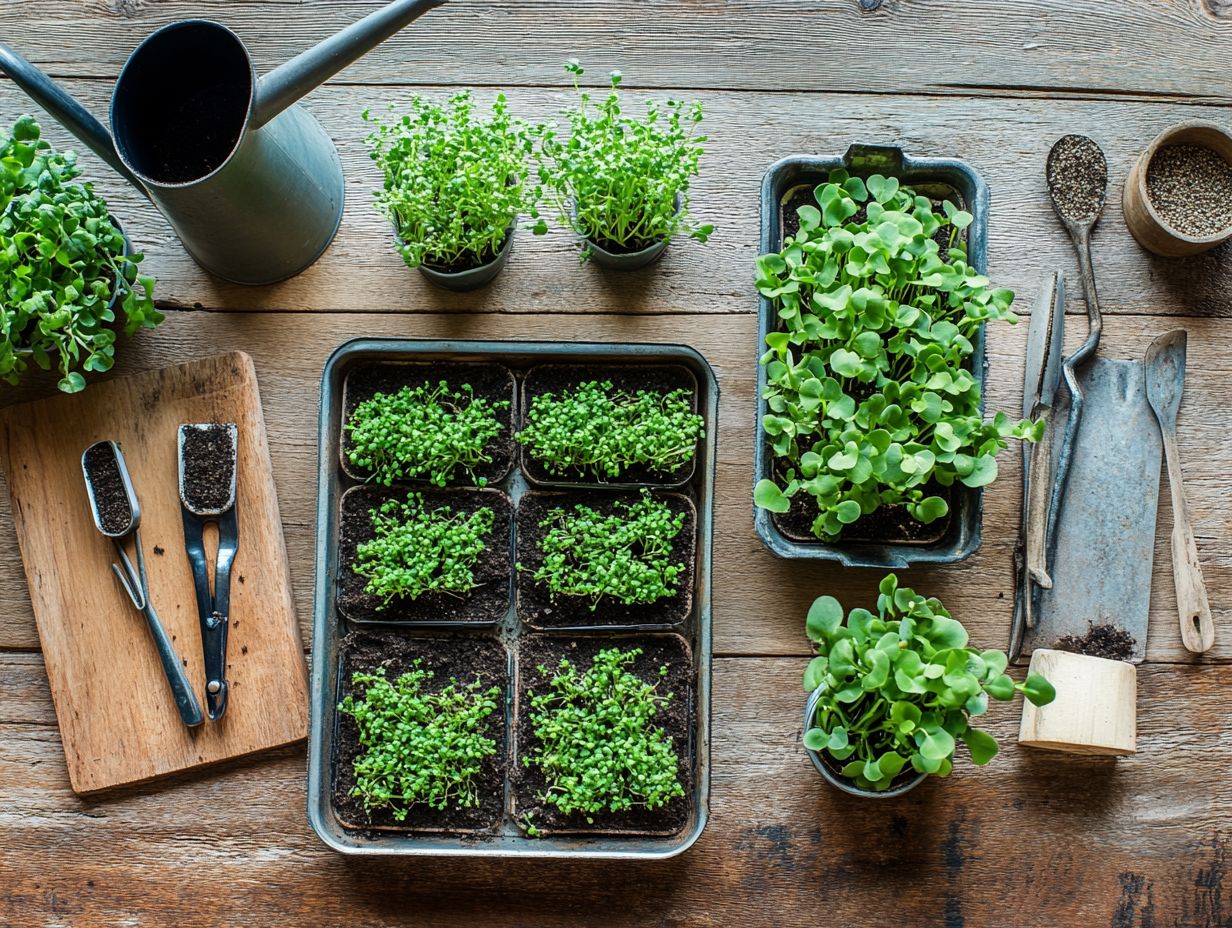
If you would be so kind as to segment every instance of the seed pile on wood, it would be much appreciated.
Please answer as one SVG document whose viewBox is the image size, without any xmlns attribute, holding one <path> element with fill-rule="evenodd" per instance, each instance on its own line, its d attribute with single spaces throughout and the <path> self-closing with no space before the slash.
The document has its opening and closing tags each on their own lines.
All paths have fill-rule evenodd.
<svg viewBox="0 0 1232 928">
<path fill-rule="evenodd" d="M 1057 640 L 1054 647 L 1058 650 L 1115 660 L 1128 660 L 1132 655 L 1136 639 L 1123 629 L 1107 624 L 1093 625 L 1086 634 L 1080 637 L 1072 635 L 1065 636 Z"/>
<path fill-rule="evenodd" d="M 1192 237 L 1202 238 L 1218 234 L 1232 227 L 1232 165 L 1216 152 L 1200 146 L 1184 144 L 1162 146 L 1152 158 L 1147 170 L 1147 191 L 1149 199 L 1162 220 L 1176 231 Z"/>
<path fill-rule="evenodd" d="M 1107 166 L 1105 157 L 1097 144 L 1089 138 L 1079 135 L 1068 135 L 1059 140 L 1050 151 L 1046 167 L 1048 188 L 1058 212 L 1067 219 L 1082 222 L 1094 219 L 1102 209 L 1107 181 Z"/>
<path fill-rule="evenodd" d="M 185 431 L 183 454 L 184 466 L 184 499 L 195 512 L 206 512 L 221 510 L 230 506 L 235 463 L 235 451 L 229 430 L 224 424 L 213 424 L 208 426 L 191 428 Z"/>
<path fill-rule="evenodd" d="M 101 528 L 108 534 L 117 534 L 124 531 L 132 521 L 132 513 L 115 455 L 110 446 L 102 444 L 90 448 L 86 455 L 85 463 L 92 485 Z"/>
</svg>

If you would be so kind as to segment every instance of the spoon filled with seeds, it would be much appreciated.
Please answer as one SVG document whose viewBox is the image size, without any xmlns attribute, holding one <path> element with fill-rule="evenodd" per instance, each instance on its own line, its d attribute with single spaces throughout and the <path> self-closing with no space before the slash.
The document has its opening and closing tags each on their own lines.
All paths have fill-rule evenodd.
<svg viewBox="0 0 1232 928">
<path fill-rule="evenodd" d="M 1062 362 L 1062 370 L 1069 392 L 1069 410 L 1063 434 L 1050 496 L 1044 550 L 1054 532 L 1068 475 L 1073 443 L 1080 423 L 1084 396 L 1076 371 L 1094 356 L 1102 334 L 1102 319 L 1095 282 L 1091 254 L 1091 233 L 1102 213 L 1106 198 L 1107 180 L 1107 163 L 1103 151 L 1092 139 L 1081 135 L 1066 135 L 1051 147 L 1046 164 L 1047 183 L 1054 210 L 1071 237 L 1077 256 L 1089 323 L 1088 336 L 1082 345 Z M 1047 590 L 1052 584 L 1045 563 L 1032 565 L 1033 580 Z"/>
</svg>

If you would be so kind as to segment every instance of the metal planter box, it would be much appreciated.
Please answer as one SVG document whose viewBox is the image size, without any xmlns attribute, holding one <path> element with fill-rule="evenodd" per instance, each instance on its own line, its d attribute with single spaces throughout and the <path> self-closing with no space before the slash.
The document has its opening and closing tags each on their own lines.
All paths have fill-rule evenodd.
<svg viewBox="0 0 1232 928">
<path fill-rule="evenodd" d="M 312 696 L 308 758 L 308 818 L 321 840 L 340 853 L 362 855 L 431 855 L 488 857 L 550 857 L 630 859 L 668 858 L 684 851 L 698 839 L 708 820 L 710 740 L 711 616 L 710 590 L 718 396 L 717 381 L 707 361 L 693 348 L 671 345 L 358 339 L 339 347 L 326 363 L 321 391 L 314 627 L 311 676 Z M 706 421 L 706 435 L 699 444 L 694 472 L 687 484 L 671 492 L 687 494 L 696 508 L 696 555 L 691 608 L 685 620 L 670 630 L 644 631 L 634 627 L 541 632 L 528 629 L 517 617 L 514 602 L 496 626 L 446 630 L 419 624 L 398 626 L 414 637 L 467 636 L 500 641 L 513 652 L 523 636 L 546 634 L 553 638 L 630 635 L 682 635 L 692 652 L 692 725 L 688 744 L 680 747 L 691 755 L 692 787 L 687 824 L 671 836 L 600 834 L 557 834 L 535 839 L 526 837 L 512 819 L 510 788 L 507 780 L 504 819 L 495 835 L 483 836 L 346 828 L 337 817 L 331 801 L 341 654 L 340 641 L 353 627 L 337 610 L 339 502 L 346 489 L 355 483 L 341 471 L 339 444 L 343 414 L 342 391 L 348 370 L 370 362 L 498 362 L 511 368 L 519 383 L 528 369 L 546 363 L 566 365 L 668 364 L 686 367 L 697 380 L 697 409 Z M 495 486 L 510 494 L 515 504 L 530 488 L 519 465 Z M 506 695 L 507 735 L 514 739 L 513 703 L 518 687 L 516 672 Z"/>
<path fill-rule="evenodd" d="M 833 169 L 844 168 L 854 175 L 867 176 L 876 173 L 894 177 L 924 194 L 940 199 L 954 199 L 974 217 L 967 231 L 968 262 L 980 273 L 986 273 L 989 190 L 979 175 L 964 161 L 941 158 L 914 158 L 891 146 L 852 145 L 842 157 L 818 158 L 802 156 L 788 157 L 771 166 L 764 177 L 761 192 L 760 254 L 781 249 L 783 207 L 796 188 L 824 183 Z M 939 540 L 927 544 L 800 541 L 789 537 L 776 525 L 771 512 L 754 506 L 755 529 L 767 547 L 778 557 L 837 561 L 844 566 L 901 569 L 915 565 L 954 563 L 971 556 L 981 542 L 982 490 L 955 485 L 949 527 Z M 757 401 L 754 482 L 771 476 L 772 458 L 763 434 L 765 368 L 757 363 Z M 760 297 L 757 358 L 764 350 L 765 338 L 777 326 L 777 317 L 768 299 Z M 974 340 L 973 373 L 982 385 L 987 375 L 983 326 Z"/>
</svg>

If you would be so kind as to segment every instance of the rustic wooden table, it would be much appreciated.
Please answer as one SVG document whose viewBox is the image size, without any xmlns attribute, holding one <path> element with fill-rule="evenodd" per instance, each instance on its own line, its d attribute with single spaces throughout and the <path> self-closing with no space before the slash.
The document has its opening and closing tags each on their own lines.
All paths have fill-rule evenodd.
<svg viewBox="0 0 1232 928">
<path fill-rule="evenodd" d="M 317 265 L 288 283 L 258 290 L 222 285 L 196 268 L 157 213 L 91 157 L 82 158 L 157 275 L 167 323 L 122 345 L 120 371 L 143 370 L 237 347 L 253 354 L 260 378 L 301 621 L 309 640 L 317 383 L 327 353 L 351 336 L 647 340 L 692 344 L 706 355 L 721 378 L 716 554 L 712 819 L 699 844 L 679 859 L 651 864 L 344 860 L 321 845 L 306 822 L 303 748 L 85 801 L 71 793 L 7 503 L 0 504 L 0 917 L 2 925 L 476 925 L 1008 925 L 1221 926 L 1232 920 L 1232 875 L 1224 895 L 1230 825 L 1232 637 L 1229 482 L 1232 443 L 1219 438 L 1232 422 L 1232 252 L 1226 247 L 1187 261 L 1154 259 L 1134 245 L 1121 218 L 1119 188 L 1136 154 L 1165 126 L 1191 117 L 1231 122 L 1232 4 L 1225 0 L 958 3 L 897 0 L 687 0 L 453 0 L 307 100 L 339 145 L 348 173 L 348 209 L 337 241 Z M 1058 136 L 1075 130 L 1096 137 L 1109 155 L 1112 194 L 1093 246 L 1107 320 L 1102 352 L 1139 358 L 1152 336 L 1180 324 L 1190 331 L 1190 372 L 1179 432 L 1197 535 L 1218 629 L 1216 649 L 1197 660 L 1180 647 L 1167 546 L 1170 512 L 1162 496 L 1148 659 L 1139 676 L 1139 754 L 1116 762 L 1034 754 L 1015 747 L 1018 707 L 996 708 L 991 727 L 1007 746 L 987 770 L 960 761 L 950 781 L 930 781 L 901 801 L 854 803 L 818 779 L 799 746 L 806 604 L 825 591 L 853 605 L 873 592 L 878 575 L 773 559 L 754 535 L 751 520 L 758 184 L 765 167 L 786 153 L 838 154 L 853 140 L 897 143 L 912 153 L 966 158 L 992 187 L 990 272 L 1028 303 L 1045 273 L 1059 266 L 1077 280 L 1071 246 L 1052 214 L 1042 177 L 1046 150 Z M 361 108 L 466 86 L 506 89 L 515 112 L 544 119 L 569 99 L 560 62 L 578 55 L 594 78 L 620 67 L 630 89 L 702 99 L 710 142 L 695 209 L 719 228 L 709 247 L 677 242 L 653 271 L 627 277 L 579 267 L 566 237 L 522 238 L 498 284 L 470 297 L 436 292 L 401 264 L 369 199 L 377 179 L 362 144 Z M 378 5 L 375 0 L 163 0 L 11 0 L 2 34 L 100 114 L 125 56 L 147 32 L 177 18 L 202 15 L 227 22 L 250 44 L 259 67 L 270 67 Z M 983 647 L 1005 647 L 1012 603 L 1011 554 L 1019 506 L 1018 454 L 1008 451 L 986 501 L 984 546 L 965 564 L 910 574 L 913 586 L 945 599 Z M 991 407 L 1018 404 L 1026 324 L 991 331 Z M 10 82 L 0 79 L 0 120 L 32 109 Z M 3 391 L 3 404 L 49 392 L 44 380 Z M 55 143 L 69 138 L 42 119 Z"/>
</svg>

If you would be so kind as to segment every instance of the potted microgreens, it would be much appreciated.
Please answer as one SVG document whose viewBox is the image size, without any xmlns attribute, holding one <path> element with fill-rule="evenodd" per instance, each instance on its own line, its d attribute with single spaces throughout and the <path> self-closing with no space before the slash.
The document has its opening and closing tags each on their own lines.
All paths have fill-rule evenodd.
<svg viewBox="0 0 1232 928">
<path fill-rule="evenodd" d="M 74 152 L 56 152 L 40 136 L 40 127 L 30 116 L 21 116 L 0 143 L 0 286 L 0 378 L 17 385 L 32 360 L 42 370 L 56 369 L 60 375 L 59 389 L 70 394 L 85 388 L 84 372 L 103 372 L 113 367 L 115 350 L 117 307 L 122 311 L 124 335 L 155 326 L 164 319 L 152 301 L 153 279 L 137 272 L 142 255 L 131 253 L 125 236 L 89 183 L 74 180 L 80 175 Z"/>
<path fill-rule="evenodd" d="M 551 833 L 600 832 L 623 834 L 674 834 L 687 821 L 692 771 L 688 759 L 690 654 L 686 643 L 676 635 L 609 642 L 595 638 L 572 640 L 545 637 L 528 639 L 519 652 L 515 769 L 512 773 L 514 810 L 519 824 L 531 838 Z"/>
<path fill-rule="evenodd" d="M 496 97 L 489 118 L 478 116 L 469 90 L 457 94 L 444 106 L 417 95 L 411 98 L 408 114 L 398 117 L 392 104 L 386 119 L 364 110 L 363 117 L 375 126 L 367 139 L 371 155 L 383 172 L 384 188 L 375 195 L 378 209 L 394 225 L 397 249 L 409 267 L 418 268 L 432 282 L 452 290 L 471 290 L 486 284 L 496 277 L 508 259 L 519 214 L 537 215 L 538 188 L 531 182 L 528 158 L 534 142 L 531 127 L 509 115 L 503 94 Z"/>
<path fill-rule="evenodd" d="M 683 231 L 699 242 L 706 242 L 714 226 L 694 224 L 689 217 L 689 180 L 697 175 L 706 137 L 693 134 L 703 118 L 702 104 L 672 100 L 663 105 L 648 101 L 645 118 L 638 119 L 623 113 L 619 96 L 620 72 L 611 72 L 609 96 L 593 105 L 590 93 L 581 90 L 578 80 L 585 71 L 574 58 L 564 66 L 581 98 L 578 106 L 565 111 L 570 130 L 568 138 L 560 138 L 554 125 L 540 127 L 539 176 L 545 193 L 554 204 L 564 225 L 582 239 L 581 262 L 591 259 L 605 267 L 627 270 L 643 267 L 659 257 L 677 232 Z M 533 228 L 537 235 L 546 233 L 548 224 L 541 219 Z"/>
<path fill-rule="evenodd" d="M 969 722 L 987 711 L 989 697 L 1007 702 L 1019 691 L 1034 705 L 1045 705 L 1055 699 L 1055 689 L 1041 676 L 1032 674 L 1018 684 L 1006 673 L 1007 657 L 1002 651 L 971 649 L 966 629 L 937 601 L 900 586 L 892 573 L 881 581 L 876 613 L 858 607 L 845 615 L 841 604 L 831 596 L 820 596 L 809 610 L 805 630 L 819 652 L 804 671 L 804 689 L 811 694 L 806 705 L 803 743 L 818 771 L 831 783 L 854 795 L 881 797 L 905 793 L 929 775 L 948 776 L 958 741 L 966 744 L 974 764 L 985 765 L 999 752 L 993 736 Z"/>
<path fill-rule="evenodd" d="M 778 326 L 766 336 L 763 438 L 771 453 L 770 471 L 755 484 L 755 504 L 775 514 L 775 523 L 789 537 L 836 541 L 922 542 L 930 540 L 927 527 L 949 516 L 955 487 L 983 488 L 997 477 L 996 455 L 1010 437 L 1034 441 L 1042 425 L 997 414 L 989 421 L 982 414 L 981 387 L 972 360 L 979 331 L 986 321 L 1014 321 L 1011 290 L 996 287 L 967 263 L 962 233 L 973 217 L 947 199 L 938 204 L 889 177 L 874 175 L 864 180 L 837 169 L 798 210 L 798 231 L 784 239 L 782 250 L 758 257 L 756 287 L 777 314 Z"/>
</svg>

